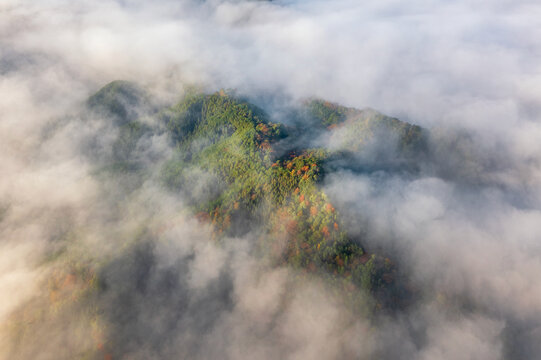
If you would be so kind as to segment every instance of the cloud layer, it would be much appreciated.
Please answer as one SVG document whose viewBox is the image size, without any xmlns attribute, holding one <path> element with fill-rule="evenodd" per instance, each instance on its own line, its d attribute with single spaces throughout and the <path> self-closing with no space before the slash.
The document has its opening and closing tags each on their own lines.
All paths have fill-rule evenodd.
<svg viewBox="0 0 541 360">
<path fill-rule="evenodd" d="M 91 2 L 0 0 L 0 293 L 11 295 L 0 300 L 0 323 L 8 324 L 13 312 L 42 293 L 41 283 L 57 270 L 45 260 L 67 246 L 69 253 L 87 255 L 99 264 L 109 290 L 101 300 L 106 320 L 118 326 L 115 341 L 131 358 L 273 358 L 536 359 L 541 353 L 541 244 L 541 126 L 539 121 L 541 110 L 541 6 L 535 1 L 407 1 L 190 1 L 95 1 Z M 141 179 L 102 179 L 95 174 L 94 160 L 106 158 L 116 134 L 109 121 L 81 111 L 84 100 L 107 82 L 117 79 L 133 80 L 147 87 L 161 103 L 169 103 L 181 97 L 185 85 L 196 84 L 208 90 L 232 88 L 259 101 L 267 96 L 284 105 L 313 95 L 359 108 L 369 107 L 431 129 L 431 157 L 416 176 L 384 172 L 362 173 L 345 170 L 327 179 L 324 188 L 348 222 L 349 232 L 366 238 L 367 246 L 393 255 L 409 278 L 417 298 L 414 306 L 404 312 L 370 320 L 354 314 L 319 281 L 297 284 L 292 270 L 259 263 L 250 246 L 253 233 L 230 241 L 226 248 L 214 245 L 209 230 L 187 216 L 182 199 L 159 189 L 151 167 L 170 154 L 164 138 L 153 135 L 138 149 L 150 175 Z M 66 316 L 19 358 L 59 358 L 53 347 L 62 344 L 67 359 L 96 331 L 78 328 L 73 316 Z M 270 101 L 264 104 L 277 121 L 288 122 Z M 76 340 L 65 340 L 70 331 L 82 334 Z M 68 314 L 80 314 L 75 307 Z"/>
</svg>

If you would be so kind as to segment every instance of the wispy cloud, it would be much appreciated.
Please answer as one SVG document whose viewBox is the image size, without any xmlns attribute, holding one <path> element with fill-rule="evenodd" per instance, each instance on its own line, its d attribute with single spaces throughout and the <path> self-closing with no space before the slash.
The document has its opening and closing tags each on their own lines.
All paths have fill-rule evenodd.
<svg viewBox="0 0 541 360">
<path fill-rule="evenodd" d="M 0 9 L 0 293 L 10 295 L 0 300 L 0 323 L 41 292 L 40 283 L 56 269 L 45 260 L 67 246 L 74 254 L 85 253 L 96 261 L 109 262 L 102 275 L 111 290 L 101 299 L 106 318 L 118 327 L 115 339 L 132 358 L 170 358 L 176 356 L 210 358 L 318 358 L 497 359 L 535 359 L 541 352 L 538 341 L 541 331 L 541 250 L 539 243 L 541 216 L 541 126 L 538 120 L 541 110 L 541 6 L 535 1 L 400 1 L 159 1 L 155 2 L 99 0 L 91 2 L 3 0 Z M 369 107 L 431 129 L 430 158 L 415 176 L 380 171 L 375 173 L 341 172 L 326 179 L 324 189 L 347 220 L 350 232 L 363 238 L 367 246 L 392 255 L 408 275 L 417 300 L 412 309 L 373 321 L 354 315 L 316 279 L 299 285 L 287 269 L 261 265 L 251 252 L 251 233 L 220 248 L 210 241 L 209 230 L 186 215 L 182 198 L 163 191 L 152 175 L 132 180 L 139 186 L 133 194 L 120 179 L 99 179 L 83 144 L 99 152 L 111 146 L 116 134 L 107 119 L 84 112 L 84 100 L 101 86 L 114 79 L 134 80 L 150 90 L 160 102 L 169 103 L 181 96 L 185 84 L 200 84 L 204 89 L 235 88 L 241 95 L 271 94 L 295 101 L 312 95 L 360 108 Z M 58 322 L 20 358 L 54 358 L 54 349 L 67 332 Z M 153 134 L 136 150 L 149 169 L 171 152 L 162 136 Z M 65 340 L 74 349 L 89 344 Z M 76 248 L 66 244 L 72 236 L 78 239 Z M 139 239 L 121 248 L 128 239 Z M 80 333 L 92 336 L 87 328 Z"/>
</svg>

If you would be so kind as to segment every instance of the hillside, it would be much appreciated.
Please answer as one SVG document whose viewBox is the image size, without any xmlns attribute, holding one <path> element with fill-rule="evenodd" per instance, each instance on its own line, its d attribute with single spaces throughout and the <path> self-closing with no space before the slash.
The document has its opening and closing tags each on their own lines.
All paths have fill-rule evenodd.
<svg viewBox="0 0 541 360">
<path fill-rule="evenodd" d="M 416 159 L 424 155 L 426 141 L 423 129 L 380 114 L 373 110 L 358 110 L 316 99 L 307 100 L 291 111 L 296 121 L 281 123 L 271 121 L 264 110 L 243 99 L 223 91 L 209 94 L 189 92 L 176 104 L 163 108 L 156 106 L 146 92 L 127 82 L 113 82 L 90 97 L 87 103 L 90 118 L 108 119 L 106 125 L 114 136 L 104 154 L 87 153 L 94 165 L 94 176 L 105 184 L 114 179 L 113 192 L 126 193 L 112 204 L 118 209 L 129 208 L 129 199 L 151 178 L 156 178 L 165 191 L 182 199 L 190 216 L 211 229 L 213 242 L 226 249 L 232 238 L 248 237 L 258 258 L 274 268 L 285 267 L 293 269 L 298 282 L 315 277 L 323 281 L 355 311 L 369 317 L 381 312 L 391 312 L 407 305 L 409 291 L 396 263 L 389 255 L 367 249 L 362 238 L 350 235 L 345 227 L 342 215 L 322 188 L 326 177 L 339 169 L 370 171 L 378 164 L 402 171 L 414 171 Z M 137 311 L 128 299 L 144 294 L 149 306 L 158 306 L 164 301 L 179 301 L 174 287 L 162 285 L 154 290 L 147 288 L 154 261 L 153 248 L 146 239 L 161 236 L 152 227 L 141 223 L 139 233 L 113 241 L 122 242 L 120 255 L 99 259 L 88 254 L 64 250 L 54 253 L 48 261 L 57 269 L 44 283 L 44 291 L 48 296 L 25 306 L 40 310 L 30 314 L 22 307 L 12 320 L 15 352 L 31 340 L 33 332 L 62 322 L 62 313 L 77 312 L 78 327 L 89 329 L 91 335 L 81 335 L 73 345 L 83 359 L 125 354 L 135 342 L 146 342 L 149 329 L 133 338 L 124 338 L 120 335 L 126 328 L 139 326 L 132 323 L 133 312 Z M 157 157 L 148 151 L 149 143 L 158 137 L 165 140 L 168 151 Z M 115 298 L 116 310 L 104 307 L 112 289 L 120 292 Z M 382 136 L 386 139 L 384 152 L 374 158 L 374 146 Z M 120 280 L 112 275 L 121 267 L 129 280 Z M 76 231 L 62 240 L 67 243 L 76 241 Z M 152 329 L 153 336 L 166 336 L 157 330 Z M 187 314 L 180 312 L 177 316 L 181 319 Z M 33 355 L 21 351 L 22 357 Z"/>
</svg>

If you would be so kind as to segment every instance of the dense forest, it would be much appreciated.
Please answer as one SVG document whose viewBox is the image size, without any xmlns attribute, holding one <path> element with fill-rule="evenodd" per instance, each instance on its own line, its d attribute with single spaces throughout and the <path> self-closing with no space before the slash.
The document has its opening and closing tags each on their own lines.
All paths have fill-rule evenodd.
<svg viewBox="0 0 541 360">
<path fill-rule="evenodd" d="M 212 240 L 218 247 L 226 247 L 231 238 L 251 235 L 253 253 L 272 268 L 290 267 L 297 281 L 318 277 L 356 313 L 372 318 L 381 312 L 388 313 L 407 306 L 411 291 L 391 255 L 366 248 L 361 236 L 348 234 L 339 211 L 321 186 L 327 175 L 344 167 L 364 171 L 373 171 L 362 155 L 370 150 L 370 146 L 379 135 L 389 139 L 383 157 L 399 171 L 416 171 L 416 162 L 426 151 L 426 135 L 423 129 L 380 114 L 371 109 L 358 110 L 317 99 L 309 99 L 288 111 L 286 123 L 273 122 L 263 109 L 229 91 L 203 93 L 190 88 L 178 103 L 169 106 L 157 106 L 149 94 L 132 83 L 117 80 L 102 88 L 87 100 L 87 122 L 94 118 L 107 119 L 107 125 L 114 136 L 105 155 L 89 146 L 85 153 L 94 165 L 94 176 L 104 182 L 114 179 L 115 187 L 121 186 L 127 198 L 139 189 L 149 176 L 156 179 L 165 192 L 178 195 L 185 205 L 190 217 L 211 229 Z M 130 299 L 143 289 L 153 262 L 152 247 L 146 238 L 159 238 L 161 230 L 153 231 L 143 224 L 137 233 L 121 240 L 123 251 L 136 256 L 128 266 L 134 285 L 119 284 L 109 278 L 108 270 L 122 260 L 93 259 L 89 254 L 65 250 L 72 247 L 76 231 L 68 231 L 46 261 L 57 269 L 42 283 L 48 297 L 26 305 L 12 319 L 13 353 L 29 356 L 32 348 L 25 346 L 37 330 L 62 322 L 62 314 L 78 313 L 75 327 L 88 328 L 92 336 L 81 336 L 74 346 L 85 349 L 79 355 L 83 358 L 112 358 L 127 352 L 134 340 L 117 337 L 113 328 L 121 329 L 130 323 Z M 145 142 L 157 136 L 164 138 L 170 151 L 158 161 L 145 152 Z M 121 313 L 104 315 L 103 300 L 112 286 L 126 288 L 117 295 Z M 335 146 L 324 145 L 335 133 L 344 131 L 348 134 Z M 152 303 L 169 291 L 167 284 L 162 284 Z M 122 200 L 115 205 L 120 212 Z M 156 163 L 151 168 L 147 161 Z"/>
</svg>

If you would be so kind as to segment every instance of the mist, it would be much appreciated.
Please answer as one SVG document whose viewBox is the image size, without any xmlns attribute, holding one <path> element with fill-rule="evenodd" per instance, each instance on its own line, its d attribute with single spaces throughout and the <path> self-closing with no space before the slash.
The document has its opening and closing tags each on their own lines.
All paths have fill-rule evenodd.
<svg viewBox="0 0 541 360">
<path fill-rule="evenodd" d="M 541 63 L 541 6 L 534 1 L 494 1 L 489 4 L 473 1 L 299 1 L 95 1 L 91 2 L 0 0 L 0 358 L 35 359 L 83 358 L 168 359 L 174 358 L 283 359 L 535 359 L 541 356 L 541 171 Z M 390 169 L 381 159 L 393 158 L 396 139 L 381 137 L 355 159 L 359 164 L 338 164 L 320 186 L 343 217 L 348 234 L 363 241 L 363 246 L 394 259 L 411 296 L 407 306 L 372 317 L 354 309 L 323 278 L 303 276 L 298 269 L 273 263 L 258 253 L 263 227 L 251 226 L 237 235 L 217 240 L 212 225 L 192 216 L 190 203 L 220 190 L 220 180 L 198 169 L 180 192 L 165 190 L 159 176 L 164 163 L 176 153 L 160 123 L 157 108 L 174 104 L 194 87 L 210 92 L 229 88 L 264 109 L 272 121 L 293 124 L 290 111 L 309 98 L 320 98 L 358 109 L 371 108 L 428 130 L 427 155 L 415 164 L 415 171 Z M 128 108 L 145 124 L 159 130 L 146 132 L 131 151 L 135 172 L 109 170 L 118 155 L 119 119 L 107 113 L 89 109 L 87 99 L 107 83 L 119 79 L 132 81 L 143 89 L 145 101 Z M 327 136 L 292 139 L 336 151 L 347 134 L 338 128 Z"/>
</svg>

